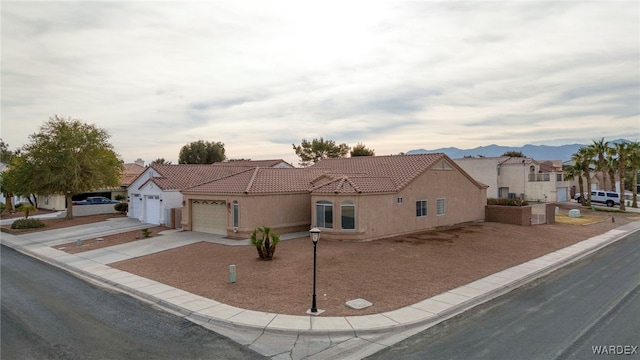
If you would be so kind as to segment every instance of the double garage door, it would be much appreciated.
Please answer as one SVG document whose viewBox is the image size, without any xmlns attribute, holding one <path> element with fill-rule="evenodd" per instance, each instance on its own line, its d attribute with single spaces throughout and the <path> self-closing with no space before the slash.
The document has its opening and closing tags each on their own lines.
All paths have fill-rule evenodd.
<svg viewBox="0 0 640 360">
<path fill-rule="evenodd" d="M 192 213 L 192 231 L 226 235 L 227 213 L 226 201 L 198 200 L 192 200 L 192 205 L 191 209 Z"/>
</svg>

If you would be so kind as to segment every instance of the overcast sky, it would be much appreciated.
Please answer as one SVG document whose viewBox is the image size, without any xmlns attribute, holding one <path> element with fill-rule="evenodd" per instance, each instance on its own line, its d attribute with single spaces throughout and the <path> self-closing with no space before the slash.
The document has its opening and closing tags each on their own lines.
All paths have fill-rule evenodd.
<svg viewBox="0 0 640 360">
<path fill-rule="evenodd" d="M 13 149 L 21 146 L 52 115 L 76 118 L 108 130 L 117 152 L 128 163 L 140 157 L 148 162 L 161 157 L 176 164 L 180 147 L 199 139 L 224 142 L 228 158 L 282 158 L 296 165 L 298 161 L 291 144 L 319 136 L 352 145 L 362 142 L 382 156 L 419 148 L 432 149 L 451 146 L 469 148 L 495 143 L 501 145 L 589 143 L 595 138 L 640 140 L 640 1 L 473 1 L 469 2 L 324 1 L 106 2 L 2 2 L 2 118 L 1 137 Z"/>
</svg>

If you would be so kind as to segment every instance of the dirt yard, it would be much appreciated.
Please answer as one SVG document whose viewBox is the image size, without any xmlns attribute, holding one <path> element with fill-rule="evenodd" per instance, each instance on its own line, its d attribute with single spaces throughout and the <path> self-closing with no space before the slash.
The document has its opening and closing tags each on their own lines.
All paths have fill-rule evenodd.
<svg viewBox="0 0 640 360">
<path fill-rule="evenodd" d="M 363 315 L 388 311 L 403 307 L 559 249 L 633 221 L 640 220 L 640 214 L 596 212 L 581 208 L 584 218 L 579 222 L 567 216 L 568 208 L 562 208 L 556 225 L 521 226 L 493 223 L 468 224 L 452 228 L 427 231 L 413 235 L 360 243 L 320 240 L 317 246 L 317 307 L 326 310 L 325 316 Z M 199 243 L 135 259 L 114 263 L 110 266 L 234 306 L 259 311 L 301 315 L 311 306 L 313 273 L 313 246 L 308 237 L 280 242 L 273 261 L 259 261 L 256 248 L 248 246 L 226 246 L 208 243 Z M 345 301 L 362 298 L 372 302 L 373 306 L 363 310 L 353 310 L 345 306 Z M 229 267 L 232 263 L 237 266 L 237 283 L 228 284 Z"/>
</svg>

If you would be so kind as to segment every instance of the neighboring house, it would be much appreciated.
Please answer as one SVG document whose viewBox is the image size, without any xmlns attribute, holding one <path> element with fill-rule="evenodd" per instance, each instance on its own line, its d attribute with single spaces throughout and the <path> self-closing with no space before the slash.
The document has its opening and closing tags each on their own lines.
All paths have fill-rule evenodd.
<svg viewBox="0 0 640 360">
<path fill-rule="evenodd" d="M 570 197 L 571 183 L 565 180 L 561 161 L 537 161 L 531 158 L 502 156 L 504 157 L 475 157 L 456 159 L 457 164 L 474 178 L 483 183 L 488 185 L 487 198 L 523 198 L 530 201 L 555 202 L 567 201 Z"/>
<path fill-rule="evenodd" d="M 294 168 L 294 166 L 281 159 L 274 159 L 272 160 L 241 160 L 231 161 L 219 162 L 212 164 L 215 166 L 221 166 L 244 167 L 253 167 L 276 168 Z"/>
<path fill-rule="evenodd" d="M 172 221 L 171 209 L 178 209 L 183 207 L 183 197 L 179 190 L 189 188 L 207 182 L 219 179 L 251 169 L 252 164 L 258 164 L 268 166 L 281 166 L 284 160 L 272 160 L 240 161 L 210 164 L 187 164 L 167 165 L 152 164 L 132 182 L 128 189 L 127 199 L 129 203 L 128 216 L 149 224 L 161 224 L 176 227 L 181 227 L 179 218 Z"/>
<path fill-rule="evenodd" d="M 183 229 L 219 234 L 234 238 L 246 238 L 257 226 L 269 226 L 277 233 L 304 231 L 317 226 L 323 231 L 323 238 L 332 239 L 370 240 L 460 223 L 483 220 L 487 186 L 476 181 L 444 154 L 421 154 L 334 159 L 325 159 L 308 168 L 277 169 L 269 168 L 251 168 L 233 175 L 183 190 L 184 204 L 182 219 Z"/>
<path fill-rule="evenodd" d="M 103 196 L 113 200 L 119 195 L 126 199 L 128 185 L 145 170 L 144 162 L 142 159 L 138 159 L 133 163 L 127 163 L 123 164 L 124 170 L 121 176 L 120 185 L 117 187 L 95 189 L 89 192 L 74 195 L 72 198 L 73 201 L 80 201 L 92 196 Z M 66 209 L 66 198 L 61 194 L 44 196 L 46 195 L 38 196 L 38 207 L 42 209 L 57 210 L 62 210 Z"/>
</svg>

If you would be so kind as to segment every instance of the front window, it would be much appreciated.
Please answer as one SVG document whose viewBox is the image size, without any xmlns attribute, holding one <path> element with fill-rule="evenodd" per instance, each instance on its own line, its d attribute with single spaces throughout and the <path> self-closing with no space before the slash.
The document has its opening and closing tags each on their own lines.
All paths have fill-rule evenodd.
<svg viewBox="0 0 640 360">
<path fill-rule="evenodd" d="M 436 202 L 436 214 L 439 215 L 444 215 L 445 213 L 445 199 L 437 199 Z"/>
<path fill-rule="evenodd" d="M 233 227 L 238 227 L 239 221 L 239 205 L 238 201 L 233 201 Z"/>
<path fill-rule="evenodd" d="M 324 228 L 333 228 L 333 206 L 331 202 L 325 201 L 318 201 L 316 204 L 316 226 Z"/>
<path fill-rule="evenodd" d="M 427 216 L 427 201 L 425 200 L 418 200 L 420 201 L 416 201 L 416 216 L 419 217 Z"/>
<path fill-rule="evenodd" d="M 345 203 L 341 205 L 341 223 L 342 229 L 351 230 L 355 229 L 355 205 L 350 203 Z"/>
</svg>

